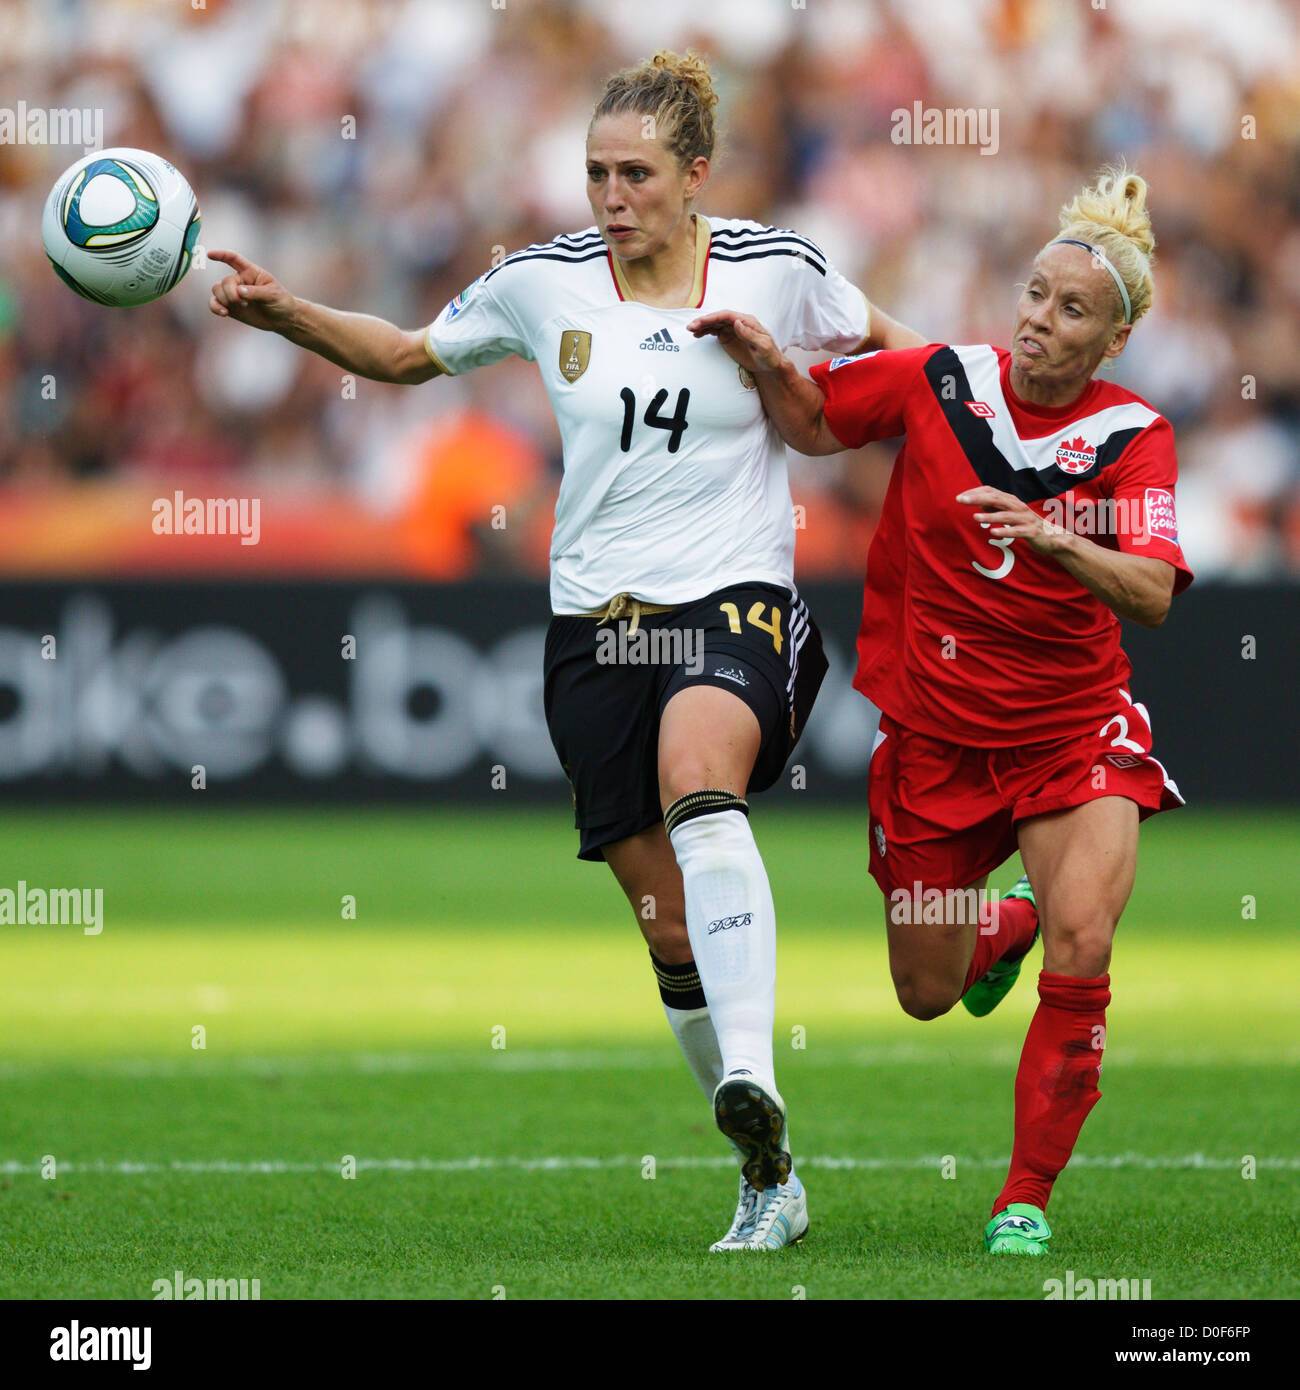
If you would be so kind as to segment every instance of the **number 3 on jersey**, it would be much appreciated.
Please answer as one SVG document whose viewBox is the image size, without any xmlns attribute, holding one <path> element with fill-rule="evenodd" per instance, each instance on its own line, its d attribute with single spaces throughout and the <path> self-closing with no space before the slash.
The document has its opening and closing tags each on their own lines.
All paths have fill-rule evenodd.
<svg viewBox="0 0 1300 1390">
<path fill-rule="evenodd" d="M 753 626 L 770 634 L 773 640 L 775 651 L 779 655 L 782 649 L 781 614 L 778 606 L 773 605 L 771 611 L 771 622 L 765 622 L 763 618 L 764 605 L 761 601 L 753 603 L 747 615 L 747 621 Z M 738 607 L 734 602 L 726 601 L 719 604 L 719 608 L 728 616 L 730 632 L 739 635 L 742 631 Z"/>
<path fill-rule="evenodd" d="M 644 424 L 669 431 L 668 453 L 676 453 L 683 435 L 688 425 L 686 412 L 690 397 L 689 388 L 682 388 L 678 394 L 675 412 L 671 417 L 662 416 L 659 412 L 662 405 L 667 401 L 668 393 L 667 389 L 660 389 L 651 400 L 644 415 Z M 619 394 L 623 404 L 623 419 L 620 437 L 620 447 L 623 452 L 630 452 L 637 402 L 635 394 L 629 387 L 623 387 Z"/>
<path fill-rule="evenodd" d="M 1000 579 L 1009 573 L 1015 562 L 1015 555 L 1010 548 L 1015 537 L 991 538 L 987 542 L 992 546 L 1002 549 L 1003 553 L 1002 561 L 996 569 L 987 568 L 976 561 L 971 562 L 974 569 L 991 579 Z"/>
</svg>

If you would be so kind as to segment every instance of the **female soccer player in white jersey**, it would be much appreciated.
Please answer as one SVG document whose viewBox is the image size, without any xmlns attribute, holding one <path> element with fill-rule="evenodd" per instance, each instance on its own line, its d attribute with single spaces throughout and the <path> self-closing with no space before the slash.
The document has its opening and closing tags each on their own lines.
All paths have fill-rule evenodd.
<svg viewBox="0 0 1300 1390">
<path fill-rule="evenodd" d="M 702 310 L 741 304 L 768 323 L 780 344 L 836 352 L 908 347 L 924 341 L 873 308 L 811 241 L 790 231 L 695 212 L 714 148 L 712 81 L 700 58 L 663 52 L 610 78 L 595 108 L 587 139 L 587 190 L 595 225 L 508 256 L 453 299 L 426 330 L 404 332 L 384 321 L 297 300 L 267 273 L 232 252 L 209 252 L 235 271 L 213 288 L 211 311 L 280 334 L 355 373 L 388 382 L 417 383 L 517 356 L 537 362 L 561 428 L 565 463 L 551 550 L 552 621 L 545 646 L 545 704 L 550 734 L 574 792 L 581 858 L 607 861 L 627 896 L 648 944 L 668 1020 L 725 1133 L 741 1155 L 740 1197 L 731 1228 L 714 1249 L 774 1249 L 800 1238 L 807 1227 L 806 1195 L 790 1167 L 785 1112 L 773 1075 L 775 923 L 771 889 L 748 822 L 746 795 L 770 786 L 786 764 L 826 668 L 819 637 L 793 583 L 794 526 L 783 450 L 750 378 L 715 341 L 694 339 L 685 326 Z"/>
<path fill-rule="evenodd" d="M 691 331 L 717 335 L 739 363 L 756 375 L 766 410 L 784 439 L 802 454 L 826 454 L 905 434 L 868 561 L 856 686 L 883 710 L 869 775 L 870 869 L 885 895 L 891 974 L 904 1011 L 919 1019 L 935 1019 L 961 1000 L 976 1016 L 988 1013 L 1009 990 L 1042 924 L 1044 969 L 1016 1080 L 1014 1143 L 1009 1173 L 984 1234 L 989 1252 L 1041 1255 L 1050 1236 L 1044 1208 L 1099 1092 L 1112 939 L 1135 878 L 1139 819 L 1183 803 L 1151 749 L 1150 719 L 1126 688 L 1131 668 L 1120 646 L 1120 617 L 1155 627 L 1192 578 L 1176 538 L 1174 438 L 1170 424 L 1133 393 L 1093 377 L 1100 365 L 1117 357 L 1152 298 L 1152 235 L 1141 177 L 1108 173 L 1061 210 L 1059 235 L 1038 253 L 1016 306 L 1011 350 L 938 345 L 835 359 L 802 378 L 761 325 L 741 314 L 708 314 Z M 971 910 L 993 869 L 1019 847 L 1027 874 L 993 915 Z M 948 905 L 941 924 L 918 904 L 937 901 Z"/>
</svg>

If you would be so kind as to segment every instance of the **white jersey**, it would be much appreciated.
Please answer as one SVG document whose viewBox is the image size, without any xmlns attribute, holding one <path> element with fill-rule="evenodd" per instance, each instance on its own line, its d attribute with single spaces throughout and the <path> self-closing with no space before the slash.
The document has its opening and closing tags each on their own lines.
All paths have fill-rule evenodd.
<svg viewBox="0 0 1300 1390">
<path fill-rule="evenodd" d="M 687 308 L 659 308 L 638 303 L 596 227 L 512 254 L 453 299 L 426 331 L 426 351 L 449 376 L 514 355 L 538 362 L 562 434 L 564 467 L 551 548 L 551 604 L 556 614 L 586 613 L 623 591 L 650 603 L 681 604 L 734 584 L 762 581 L 793 588 L 794 523 L 783 442 L 765 416 L 757 389 L 712 336 L 696 340 L 685 326 L 703 312 L 731 308 L 757 317 L 779 345 L 849 354 L 861 346 L 869 328 L 866 297 L 830 264 L 815 243 L 794 233 L 749 221 L 697 217 L 696 282 Z"/>
</svg>

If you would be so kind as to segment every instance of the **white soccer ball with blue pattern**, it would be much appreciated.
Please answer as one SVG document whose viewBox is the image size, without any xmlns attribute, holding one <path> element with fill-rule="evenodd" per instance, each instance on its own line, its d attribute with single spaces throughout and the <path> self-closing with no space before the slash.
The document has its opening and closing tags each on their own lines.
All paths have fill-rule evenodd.
<svg viewBox="0 0 1300 1390">
<path fill-rule="evenodd" d="M 191 265 L 201 226 L 197 200 L 187 181 L 170 162 L 150 152 L 125 147 L 102 150 L 79 159 L 58 178 L 46 201 L 42 222 L 43 247 L 56 273 L 74 291 L 93 302 L 109 306 L 135 306 L 155 300 L 179 283 Z"/>
</svg>

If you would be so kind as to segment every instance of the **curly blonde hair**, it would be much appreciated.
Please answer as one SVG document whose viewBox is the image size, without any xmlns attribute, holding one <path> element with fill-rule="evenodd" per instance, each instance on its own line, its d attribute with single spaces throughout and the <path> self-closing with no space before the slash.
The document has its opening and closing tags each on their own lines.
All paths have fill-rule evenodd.
<svg viewBox="0 0 1300 1390">
<path fill-rule="evenodd" d="M 683 56 L 669 50 L 660 50 L 650 59 L 611 75 L 593 111 L 592 121 L 608 115 L 629 113 L 653 117 L 655 131 L 683 171 L 698 157 L 713 158 L 716 140 L 713 110 L 719 103 L 705 59 L 691 49 Z"/>
<path fill-rule="evenodd" d="M 1148 185 L 1140 175 L 1122 165 L 1104 167 L 1093 186 L 1083 189 L 1059 210 L 1059 236 L 1083 241 L 1099 247 L 1117 270 L 1130 297 L 1132 322 L 1136 322 L 1150 307 L 1153 290 L 1152 266 L 1155 241 L 1146 204 Z M 1123 321 L 1122 309 L 1116 319 Z M 1117 307 L 1121 298 L 1116 292 Z"/>
</svg>

